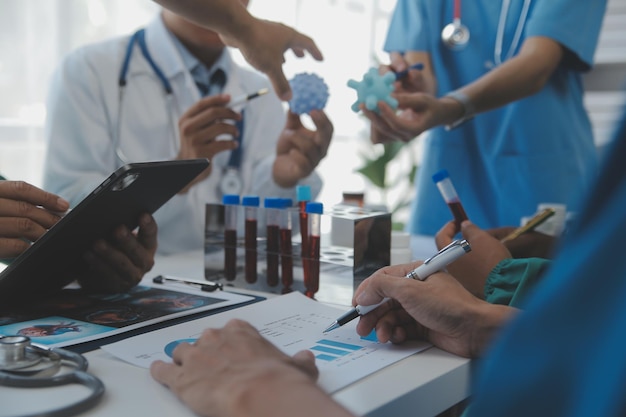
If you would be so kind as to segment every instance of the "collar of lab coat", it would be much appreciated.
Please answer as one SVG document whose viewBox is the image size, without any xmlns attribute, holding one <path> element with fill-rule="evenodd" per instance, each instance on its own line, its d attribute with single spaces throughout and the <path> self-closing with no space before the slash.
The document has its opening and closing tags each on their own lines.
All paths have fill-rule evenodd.
<svg viewBox="0 0 626 417">
<path fill-rule="evenodd" d="M 160 13 L 146 26 L 146 31 L 145 38 L 148 49 L 154 61 L 170 81 L 177 76 L 185 77 L 188 81 L 190 86 L 194 85 L 191 74 L 179 52 L 162 20 Z M 239 67 L 235 65 L 228 50 L 225 49 L 217 63 L 215 64 L 227 69 L 227 82 L 222 92 L 230 94 L 234 97 L 246 92 L 245 86 L 242 83 L 239 74 Z M 196 100 L 200 98 L 198 93 Z"/>
</svg>

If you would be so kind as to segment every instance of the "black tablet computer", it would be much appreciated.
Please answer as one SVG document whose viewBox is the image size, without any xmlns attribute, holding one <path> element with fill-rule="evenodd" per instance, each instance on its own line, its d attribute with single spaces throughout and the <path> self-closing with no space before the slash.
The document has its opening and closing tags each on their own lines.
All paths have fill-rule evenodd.
<svg viewBox="0 0 626 417">
<path fill-rule="evenodd" d="M 125 224 L 131 231 L 138 226 L 138 218 L 143 213 L 153 213 L 188 184 L 210 165 L 208 159 L 194 159 L 135 163 L 125 165 L 114 172 L 25 251 L 12 261 L 5 270 L 0 273 L 0 301 L 5 302 L 32 298 L 63 287 L 78 278 L 79 274 L 86 272 L 82 256 L 86 248 L 90 247 L 98 239 L 108 237 L 117 226 Z"/>
</svg>

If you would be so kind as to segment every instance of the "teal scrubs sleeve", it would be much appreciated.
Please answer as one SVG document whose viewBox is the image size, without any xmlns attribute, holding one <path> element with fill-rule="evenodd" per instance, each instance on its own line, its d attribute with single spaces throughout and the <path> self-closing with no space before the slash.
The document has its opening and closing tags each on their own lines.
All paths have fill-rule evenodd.
<svg viewBox="0 0 626 417">
<path fill-rule="evenodd" d="M 429 43 L 431 29 L 429 27 L 428 13 L 422 6 L 421 1 L 411 0 L 398 0 L 389 24 L 389 28 L 383 49 L 388 52 L 422 51 L 427 50 Z"/>
<path fill-rule="evenodd" d="M 493 304 L 508 305 L 514 307 L 519 308 L 526 295 L 533 289 L 543 274 L 551 264 L 550 260 L 539 258 L 525 258 L 523 259 L 506 259 L 502 261 L 492 270 L 487 279 L 484 290 L 485 300 Z"/>
<path fill-rule="evenodd" d="M 604 0 L 585 1 L 552 0 L 548 1 L 538 1 L 530 14 L 525 30 L 525 38 L 540 36 L 549 38 L 561 44 L 567 51 L 565 65 L 580 71 L 587 71 L 591 69 L 594 54 L 598 40 L 606 7 Z"/>
</svg>

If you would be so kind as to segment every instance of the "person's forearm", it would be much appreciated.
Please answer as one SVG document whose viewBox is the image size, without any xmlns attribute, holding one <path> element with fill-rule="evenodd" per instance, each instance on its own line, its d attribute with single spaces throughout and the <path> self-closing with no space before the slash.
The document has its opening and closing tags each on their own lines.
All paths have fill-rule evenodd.
<svg viewBox="0 0 626 417">
<path fill-rule="evenodd" d="M 563 54 L 562 46 L 549 38 L 536 37 L 526 40 L 519 54 L 484 75 L 473 82 L 456 89 L 466 96 L 471 104 L 471 114 L 464 116 L 469 116 L 494 109 L 534 94 L 543 88 L 561 61 Z M 447 108 L 448 120 L 449 124 L 457 119 L 454 117 L 463 115 L 463 108 L 457 100 L 445 96 L 446 92 L 441 92 L 445 95 L 439 100 Z"/>
<path fill-rule="evenodd" d="M 498 332 L 518 314 L 519 310 L 515 308 L 503 305 L 496 305 L 485 302 L 480 304 L 479 308 L 475 312 L 475 316 L 473 320 L 477 325 L 472 333 L 470 344 L 470 357 L 481 357 L 484 352 L 489 346 Z"/>
<path fill-rule="evenodd" d="M 254 19 L 240 1 L 227 0 L 154 0 L 155 2 L 180 15 L 200 25 L 204 26 L 230 38 L 237 38 L 237 33 L 246 27 L 249 21 Z"/>
</svg>

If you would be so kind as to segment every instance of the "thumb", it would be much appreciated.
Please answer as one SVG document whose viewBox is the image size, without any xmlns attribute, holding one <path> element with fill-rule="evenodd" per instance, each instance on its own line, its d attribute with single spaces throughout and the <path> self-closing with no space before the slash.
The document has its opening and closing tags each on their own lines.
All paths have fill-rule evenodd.
<svg viewBox="0 0 626 417">
<path fill-rule="evenodd" d="M 287 116 L 287 120 L 285 128 L 288 129 L 293 130 L 297 130 L 302 127 L 302 125 L 300 117 L 298 114 L 291 112 L 293 111 L 288 111 Z"/>
<path fill-rule="evenodd" d="M 307 350 L 303 350 L 296 353 L 292 358 L 294 362 L 297 367 L 315 380 L 318 378 L 319 372 L 315 364 L 315 356 L 311 351 Z"/>
<path fill-rule="evenodd" d="M 485 232 L 470 221 L 466 220 L 461 223 L 461 232 L 464 238 L 470 242 L 477 237 Z"/>
</svg>

